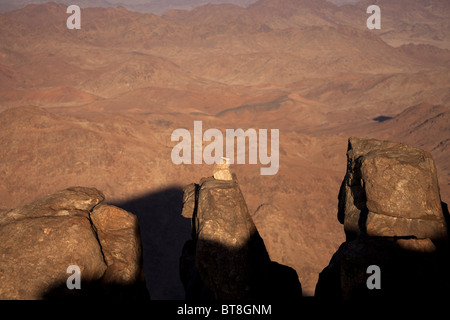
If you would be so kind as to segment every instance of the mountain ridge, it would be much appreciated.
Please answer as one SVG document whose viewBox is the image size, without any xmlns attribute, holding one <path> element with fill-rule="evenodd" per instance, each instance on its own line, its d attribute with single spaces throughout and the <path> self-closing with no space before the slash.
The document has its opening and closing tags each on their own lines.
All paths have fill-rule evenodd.
<svg viewBox="0 0 450 320">
<path fill-rule="evenodd" d="M 114 203 L 128 203 L 152 195 L 173 201 L 163 190 L 173 190 L 212 174 L 210 165 L 174 165 L 170 155 L 177 142 L 170 139 L 178 127 L 193 133 L 194 121 L 201 121 L 205 129 L 279 129 L 279 172 L 273 176 L 260 176 L 260 165 L 232 165 L 249 210 L 273 260 L 297 270 L 305 295 L 312 296 L 318 275 L 346 237 L 336 217 L 338 190 L 346 170 L 345 154 L 349 136 L 381 138 L 422 147 L 435 158 L 443 202 L 449 199 L 448 109 L 450 98 L 449 45 L 444 3 L 434 2 L 440 10 L 429 8 L 426 14 L 416 1 L 395 20 L 395 8 L 406 2 L 382 2 L 382 30 L 367 30 L 365 5 L 318 6 L 309 1 L 291 2 L 291 10 L 268 6 L 280 2 L 265 1 L 246 8 L 229 5 L 208 5 L 189 11 L 169 11 L 166 15 L 144 14 L 122 8 L 90 8 L 82 10 L 81 30 L 67 30 L 65 4 L 51 4 L 32 6 L 0 15 L 0 144 L 5 147 L 0 160 L 0 208 L 11 208 L 73 185 L 96 186 Z M 158 296 L 168 299 L 183 295 L 168 288 Z M 164 235 L 164 227 L 148 223 L 153 230 L 160 228 L 158 235 Z M 149 212 L 148 221 L 157 213 Z M 155 212 L 164 212 L 164 205 Z"/>
</svg>

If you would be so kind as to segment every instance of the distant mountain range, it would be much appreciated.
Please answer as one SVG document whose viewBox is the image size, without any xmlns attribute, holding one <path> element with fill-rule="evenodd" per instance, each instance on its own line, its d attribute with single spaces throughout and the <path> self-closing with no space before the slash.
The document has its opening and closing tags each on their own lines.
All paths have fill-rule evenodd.
<svg viewBox="0 0 450 320">
<path fill-rule="evenodd" d="M 81 7 L 113 7 L 122 6 L 130 10 L 148 13 L 160 14 L 173 9 L 191 9 L 209 3 L 214 4 L 229 3 L 245 7 L 257 1 L 258 0 L 169 0 L 165 1 L 155 0 L 131 0 L 127 1 L 123 0 L 55 0 L 51 2 L 69 5 L 75 4 Z M 22 8 L 29 4 L 42 4 L 50 1 L 46 0 L 0 0 L 0 12 L 5 12 Z M 349 3 L 355 3 L 359 0 L 328 0 L 328 1 L 338 5 Z"/>
<path fill-rule="evenodd" d="M 75 4 L 81 7 L 113 7 L 122 6 L 130 10 L 149 13 L 161 14 L 172 9 L 190 9 L 209 3 L 215 4 L 226 3 L 230 3 L 242 6 L 247 6 L 256 1 L 257 0 L 171 0 L 167 1 L 153 0 L 132 0 L 128 1 L 120 0 L 55 0 L 54 2 L 69 5 Z M 42 4 L 51 1 L 45 0 L 0 0 L 0 12 L 5 12 L 22 8 L 29 4 Z"/>
</svg>

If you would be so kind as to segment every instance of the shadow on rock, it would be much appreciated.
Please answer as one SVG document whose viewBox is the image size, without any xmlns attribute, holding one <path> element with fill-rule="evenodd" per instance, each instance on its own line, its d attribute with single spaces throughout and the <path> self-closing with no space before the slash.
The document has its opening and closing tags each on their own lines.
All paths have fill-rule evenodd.
<svg viewBox="0 0 450 320">
<path fill-rule="evenodd" d="M 183 202 L 183 216 L 191 219 L 192 231 L 192 239 L 185 243 L 180 261 L 180 273 L 186 292 L 186 299 L 191 300 L 297 300 L 302 297 L 302 290 L 296 271 L 289 267 L 271 261 L 263 241 L 258 232 L 250 216 L 244 199 L 235 176 L 231 179 L 225 180 L 210 178 L 203 178 L 199 184 L 192 184 L 185 187 Z"/>
<path fill-rule="evenodd" d="M 246 245 L 239 249 L 226 247 L 217 242 L 207 241 L 202 244 L 209 254 L 207 259 L 201 255 L 196 255 L 196 243 L 193 239 L 185 243 L 180 261 L 180 273 L 186 292 L 186 300 L 252 300 L 275 301 L 285 301 L 300 300 L 302 296 L 302 290 L 297 273 L 294 269 L 270 260 L 264 251 L 254 251 L 250 254 Z M 196 260 L 202 266 L 196 266 Z M 199 262 L 202 258 L 207 261 Z M 198 269 L 202 270 L 200 275 Z"/>
<path fill-rule="evenodd" d="M 346 240 L 333 256 L 328 266 L 320 273 L 315 293 L 315 298 L 338 300 L 369 300 L 377 298 L 387 301 L 394 301 L 400 299 L 423 300 L 434 299 L 449 299 L 450 277 L 448 273 L 450 261 L 448 236 L 449 226 L 449 216 L 447 204 L 441 202 L 435 165 L 431 155 L 423 150 L 399 143 L 369 139 L 350 138 L 347 153 L 347 170 L 339 194 L 338 219 L 344 226 Z"/>
<path fill-rule="evenodd" d="M 315 293 L 315 298 L 331 300 L 357 300 L 381 299 L 385 301 L 404 299 L 421 300 L 434 299 L 441 299 L 449 296 L 450 278 L 447 271 L 450 266 L 447 249 L 436 245 L 430 239 L 403 238 L 395 237 L 361 238 L 344 242 L 333 256 L 328 266 L 320 273 Z M 380 269 L 377 276 L 370 266 L 375 266 Z"/>
</svg>

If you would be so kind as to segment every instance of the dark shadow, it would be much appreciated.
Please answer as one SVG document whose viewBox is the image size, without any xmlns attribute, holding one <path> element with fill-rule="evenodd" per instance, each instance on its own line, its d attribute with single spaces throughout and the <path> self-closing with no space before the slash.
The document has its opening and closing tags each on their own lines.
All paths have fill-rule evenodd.
<svg viewBox="0 0 450 320">
<path fill-rule="evenodd" d="M 450 216 L 448 207 L 447 203 L 441 201 L 441 203 L 442 209 L 446 224 L 447 228 L 447 235 L 450 236 Z"/>
<path fill-rule="evenodd" d="M 347 241 L 352 240 L 359 236 L 366 236 L 367 232 L 366 223 L 368 216 L 369 211 L 366 205 L 367 200 L 365 190 L 363 186 L 358 182 L 361 181 L 361 158 L 357 158 L 354 164 L 354 168 L 348 169 L 347 168 L 347 172 L 350 170 L 354 171 L 354 177 L 351 179 L 357 183 L 350 185 L 350 189 L 352 196 L 353 201 L 352 205 L 358 209 L 360 213 L 358 219 L 358 233 L 353 232 L 345 231 Z M 338 196 L 338 209 L 337 218 L 340 223 L 344 225 L 345 223 L 345 212 L 347 209 L 347 201 L 346 190 L 347 184 L 349 180 L 348 173 L 346 174 L 341 184 Z"/>
<path fill-rule="evenodd" d="M 414 236 L 396 237 L 367 237 L 366 225 L 368 213 L 364 191 L 359 185 L 350 186 L 354 202 L 353 205 L 361 211 L 358 222 L 359 234 L 350 234 L 346 231 L 346 239 L 332 257 L 328 265 L 321 271 L 315 290 L 315 299 L 337 301 L 345 300 L 350 301 L 372 301 L 378 299 L 384 301 L 403 300 L 439 300 L 450 297 L 450 275 L 448 271 L 450 267 L 450 253 L 448 239 L 437 240 L 432 242 L 428 239 L 418 239 Z M 379 266 L 381 271 L 381 289 L 369 289 L 366 281 L 372 275 L 367 273 L 367 268 L 372 265 Z M 342 224 L 345 219 L 345 184 L 348 179 L 344 178 L 339 195 L 338 219 Z M 450 234 L 450 217 L 447 204 L 441 201 L 443 213 L 447 226 L 447 234 Z M 360 162 L 355 163 L 355 176 L 359 173 Z M 354 180 L 359 181 L 358 176 Z"/>
<path fill-rule="evenodd" d="M 66 283 L 55 284 L 46 292 L 42 298 L 45 300 L 83 301 L 117 301 L 121 302 L 126 301 L 140 301 L 144 302 L 150 299 L 145 283 L 140 283 L 132 285 L 103 284 L 99 281 L 88 282 L 82 281 L 80 289 L 68 289 Z"/>
<path fill-rule="evenodd" d="M 320 273 L 315 292 L 315 299 L 337 301 L 345 300 L 350 301 L 375 301 L 374 299 L 385 301 L 436 301 L 450 298 L 450 278 L 448 271 L 450 264 L 448 250 L 440 244 L 425 242 L 420 243 L 414 241 L 425 241 L 411 237 L 360 237 L 353 240 L 344 242 L 333 256 L 328 266 Z M 367 280 L 373 275 L 366 269 L 373 264 L 380 268 L 380 289 L 368 287 Z"/>
<path fill-rule="evenodd" d="M 200 275 L 195 265 L 195 256 L 196 250 L 195 248 L 196 244 L 194 240 L 188 240 L 185 244 L 183 248 L 179 263 L 180 278 L 181 278 L 185 291 L 185 296 L 186 300 L 191 301 L 195 300 L 212 301 L 214 300 L 214 295 L 212 291 L 206 286 L 202 280 Z"/>
<path fill-rule="evenodd" d="M 367 207 L 364 205 L 361 210 L 360 213 L 360 215 L 358 221 L 358 225 L 360 232 L 360 237 L 364 237 L 367 236 L 367 220 L 369 211 Z"/>
<path fill-rule="evenodd" d="M 270 260 L 265 251 L 255 250 L 248 250 L 247 245 L 240 249 L 231 249 L 218 242 L 208 241 L 203 241 L 203 256 L 199 258 L 204 261 L 203 268 L 199 273 L 196 264 L 196 254 L 195 241 L 189 240 L 185 245 L 180 261 L 180 275 L 186 291 L 186 300 L 193 301 L 206 301 L 223 300 L 242 301 L 246 300 L 269 301 L 300 301 L 302 297 L 302 289 L 297 273 L 294 269 Z"/>
<path fill-rule="evenodd" d="M 376 117 L 371 120 L 373 120 L 378 122 L 380 123 L 391 119 L 394 117 L 386 116 L 381 115 L 381 116 Z"/>
<path fill-rule="evenodd" d="M 160 300 L 176 300 L 185 298 L 185 293 L 180 278 L 178 266 L 180 254 L 184 244 L 191 235 L 191 230 L 189 220 L 185 219 L 181 216 L 183 201 L 183 191 L 181 188 L 173 187 L 123 202 L 114 203 L 112 204 L 131 212 L 137 216 L 140 227 L 143 251 L 143 262 L 147 288 L 150 294 L 151 299 Z"/>
</svg>

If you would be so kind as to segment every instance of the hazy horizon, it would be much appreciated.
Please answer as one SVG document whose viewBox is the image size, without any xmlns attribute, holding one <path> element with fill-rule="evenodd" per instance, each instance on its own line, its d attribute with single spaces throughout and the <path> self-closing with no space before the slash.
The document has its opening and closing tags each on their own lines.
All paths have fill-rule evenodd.
<svg viewBox="0 0 450 320">
<path fill-rule="evenodd" d="M 173 9 L 184 9 L 189 10 L 209 3 L 216 4 L 221 4 L 228 3 L 246 7 L 258 1 L 259 0 L 174 0 L 164 1 L 164 5 L 160 1 L 152 0 L 134 0 L 130 1 L 118 0 L 96 0 L 92 1 L 86 0 L 80 0 L 76 1 L 70 0 L 55 0 L 51 1 L 45 0 L 0 0 L 0 13 L 4 13 L 10 11 L 22 8 L 29 4 L 42 4 L 48 2 L 52 2 L 70 5 L 75 4 L 81 7 L 112 7 L 123 6 L 129 10 L 146 13 L 162 14 L 163 13 Z M 352 4 L 359 2 L 359 0 L 326 0 L 337 5 Z"/>
</svg>

